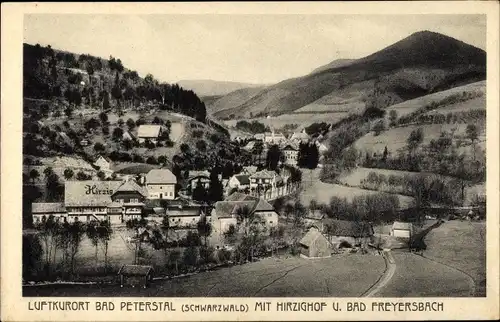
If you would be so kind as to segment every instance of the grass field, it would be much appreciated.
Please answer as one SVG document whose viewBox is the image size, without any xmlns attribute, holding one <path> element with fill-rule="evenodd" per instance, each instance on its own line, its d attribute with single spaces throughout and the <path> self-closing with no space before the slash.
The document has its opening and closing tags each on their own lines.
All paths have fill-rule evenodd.
<svg viewBox="0 0 500 322">
<path fill-rule="evenodd" d="M 486 231 L 486 224 L 482 222 L 454 221 L 449 221 L 430 232 L 425 239 L 428 249 L 424 254 L 427 257 L 439 262 L 456 268 L 470 275 L 474 281 L 476 290 L 475 296 L 486 296 L 486 245 L 485 241 Z"/>
<path fill-rule="evenodd" d="M 396 110 L 399 117 L 409 114 L 413 112 L 419 108 L 429 104 L 432 102 L 437 102 L 449 96 L 459 93 L 465 92 L 486 91 L 486 81 L 482 81 L 460 86 L 448 90 L 442 91 L 410 100 L 397 104 L 390 106 L 386 108 L 387 113 L 386 114 L 388 118 L 391 110 Z M 447 107 L 443 106 L 437 110 L 441 110 Z M 479 108 L 478 106 L 473 108 Z"/>
<path fill-rule="evenodd" d="M 378 295 L 384 297 L 465 297 L 470 296 L 470 286 L 468 277 L 464 274 L 454 269 L 432 261 L 421 256 L 404 251 L 393 253 L 396 264 L 396 271 L 393 277 L 385 287 Z"/>
<path fill-rule="evenodd" d="M 257 262 L 202 273 L 188 277 L 168 280 L 156 280 L 151 287 L 146 289 L 126 287 L 122 289 L 118 285 L 100 286 L 80 286 L 23 287 L 23 296 L 161 296 L 184 297 L 194 296 L 231 297 L 263 297 L 286 296 L 319 297 L 323 296 L 346 297 L 356 297 L 361 295 L 375 283 L 386 268 L 382 256 L 350 254 L 321 259 L 305 259 L 296 257 L 282 258 L 267 258 Z M 367 266 L 371 269 L 360 269 Z"/>
<path fill-rule="evenodd" d="M 335 123 L 349 116 L 349 112 L 328 112 L 324 113 L 312 112 L 304 112 L 306 113 L 286 114 L 268 118 L 260 118 L 246 119 L 250 122 L 255 120 L 260 122 L 270 127 L 278 129 L 288 124 L 297 124 L 300 126 L 296 129 L 299 131 L 313 123 L 318 122 Z M 235 126 L 238 120 L 228 120 L 223 122 L 229 127 Z"/>
<path fill-rule="evenodd" d="M 406 141 L 412 131 L 418 128 L 422 128 L 423 132 L 423 140 L 422 145 L 427 145 L 433 139 L 438 139 L 442 131 L 447 131 L 449 132 L 456 129 L 455 136 L 460 135 L 464 135 L 467 124 L 426 124 L 424 125 L 412 125 L 401 127 L 391 128 L 383 132 L 376 136 L 371 132 L 362 137 L 355 142 L 354 145 L 357 149 L 364 151 L 371 151 L 379 153 L 382 153 L 386 145 L 389 152 L 395 152 L 400 149 L 405 148 L 407 145 Z"/>
<path fill-rule="evenodd" d="M 325 183 L 318 180 L 313 182 L 312 185 L 306 181 L 302 184 L 305 186 L 303 191 L 301 194 L 301 202 L 307 206 L 311 200 L 315 200 L 319 203 L 324 203 L 328 204 L 332 196 L 351 199 L 357 196 L 371 194 L 376 194 L 381 192 L 352 187 L 348 187 L 342 185 Z M 414 199 L 410 197 L 401 195 L 395 195 L 400 199 L 400 208 L 408 208 Z"/>
</svg>

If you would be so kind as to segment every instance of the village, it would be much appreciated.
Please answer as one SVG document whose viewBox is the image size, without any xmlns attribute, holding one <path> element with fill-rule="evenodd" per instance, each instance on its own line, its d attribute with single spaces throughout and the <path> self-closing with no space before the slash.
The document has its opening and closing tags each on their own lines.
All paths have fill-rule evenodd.
<svg viewBox="0 0 500 322">
<path fill-rule="evenodd" d="M 431 86 L 425 91 L 408 89 L 409 97 L 400 97 L 391 92 L 403 74 L 370 61 L 363 69 L 387 68 L 388 78 L 359 78 L 358 69 L 347 65 L 345 73 L 315 72 L 303 79 L 310 85 L 300 85 L 301 79 L 290 79 L 293 89 L 280 92 L 311 96 L 303 101 L 294 97 L 265 101 L 270 89 L 256 88 L 256 107 L 251 96 L 235 106 L 231 105 L 254 90 L 244 88 L 218 95 L 201 95 L 199 91 L 156 79 L 151 73 L 142 77 L 135 71 L 125 68 L 119 58 L 104 59 L 86 54 L 74 54 L 47 46 L 24 44 L 23 158 L 23 281 L 24 296 L 248 296 L 443 296 L 483 296 L 485 292 L 485 252 L 486 188 L 485 81 L 472 78 L 461 87 L 431 75 L 423 80 L 443 83 L 443 90 L 434 93 Z M 455 44 L 456 40 L 428 32 L 412 34 L 394 47 L 401 52 L 427 38 Z M 458 64 L 469 76 L 483 65 Z M 332 88 L 324 88 L 322 74 L 332 78 Z M 385 49 L 375 53 L 383 61 L 388 60 Z M 474 50 L 471 56 L 482 58 L 483 52 Z"/>
</svg>

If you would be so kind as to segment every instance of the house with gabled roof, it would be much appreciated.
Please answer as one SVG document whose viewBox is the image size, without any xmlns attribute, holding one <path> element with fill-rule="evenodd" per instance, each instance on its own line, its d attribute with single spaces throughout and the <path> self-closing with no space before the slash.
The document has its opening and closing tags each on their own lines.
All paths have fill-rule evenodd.
<svg viewBox="0 0 500 322">
<path fill-rule="evenodd" d="M 296 166 L 298 162 L 299 150 L 299 148 L 294 143 L 291 143 L 287 144 L 281 149 L 283 153 L 284 159 L 284 163 L 289 165 Z"/>
<path fill-rule="evenodd" d="M 153 169 L 149 171 L 146 175 L 145 180 L 146 187 L 148 192 L 148 198 L 153 199 L 164 199 L 171 200 L 175 199 L 177 179 L 176 177 L 169 169 L 163 168 L 161 169 Z"/>
<path fill-rule="evenodd" d="M 113 165 L 113 161 L 108 157 L 104 155 L 98 155 L 95 162 L 94 163 L 95 166 L 99 167 L 99 170 L 101 170 L 107 173 L 112 173 L 113 171 L 112 169 Z"/>
<path fill-rule="evenodd" d="M 247 174 L 236 174 L 231 177 L 228 182 L 227 187 L 227 191 L 231 191 L 235 189 L 239 191 L 244 191 L 250 188 L 250 176 Z"/>
<path fill-rule="evenodd" d="M 332 244 L 338 247 L 344 245 L 347 247 L 362 245 L 366 245 L 371 242 L 371 239 L 374 234 L 374 230 L 372 224 L 368 222 L 362 221 L 338 220 L 327 218 L 323 220 L 323 231 L 328 237 Z"/>
<path fill-rule="evenodd" d="M 249 176 L 250 182 L 250 192 L 265 199 L 272 199 L 277 197 L 282 196 L 286 193 L 286 187 L 285 187 L 287 178 L 284 178 L 274 171 L 265 170 L 261 170 Z"/>
<path fill-rule="evenodd" d="M 307 143 L 310 139 L 309 135 L 304 130 L 301 132 L 296 132 L 291 135 L 290 140 L 296 144 L 303 143 Z"/>
<path fill-rule="evenodd" d="M 300 253 L 301 257 L 306 258 L 323 258 L 331 256 L 331 245 L 327 238 L 323 235 L 319 229 L 315 227 L 311 227 L 308 231 L 300 241 L 299 243 L 300 247 Z"/>
<path fill-rule="evenodd" d="M 148 195 L 148 193 L 145 188 L 139 185 L 132 179 L 128 179 L 121 184 L 115 191 L 111 196 L 111 198 L 115 205 L 110 205 L 110 208 L 115 208 L 118 203 L 122 209 L 121 222 L 126 221 L 132 219 L 140 219 L 141 215 L 143 214 L 143 210 L 145 206 L 144 202 Z M 118 221 L 114 216 L 112 220 Z"/>
<path fill-rule="evenodd" d="M 235 192 L 225 200 L 217 202 L 215 204 L 211 214 L 211 222 L 214 230 L 214 234 L 217 235 L 219 242 L 223 244 L 223 235 L 230 227 L 232 225 L 236 227 L 238 224 L 238 213 L 245 208 L 259 220 L 259 224 L 266 228 L 267 233 L 269 233 L 270 228 L 278 226 L 278 215 L 273 206 L 263 199 L 244 194 L 237 192 Z"/>
<path fill-rule="evenodd" d="M 135 140 L 135 136 L 129 131 L 124 131 L 122 135 L 122 140 L 124 141 L 126 140 L 133 141 Z"/>
<path fill-rule="evenodd" d="M 138 127 L 137 132 L 137 136 L 139 143 L 143 143 L 147 140 L 151 141 L 151 142 L 157 144 L 158 140 L 162 133 L 162 126 L 160 125 L 147 125 L 143 124 Z"/>
</svg>

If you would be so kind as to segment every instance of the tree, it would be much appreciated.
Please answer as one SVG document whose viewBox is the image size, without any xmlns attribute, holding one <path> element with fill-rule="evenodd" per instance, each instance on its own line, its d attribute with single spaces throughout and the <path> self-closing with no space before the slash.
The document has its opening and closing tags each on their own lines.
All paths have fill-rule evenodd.
<svg viewBox="0 0 500 322">
<path fill-rule="evenodd" d="M 113 232 L 109 220 L 102 220 L 104 221 L 100 221 L 98 226 L 96 226 L 96 230 L 99 240 L 103 246 L 104 250 L 104 270 L 106 274 L 108 264 L 107 261 L 109 242 L 110 239 Z"/>
<path fill-rule="evenodd" d="M 198 179 L 195 189 L 193 191 L 192 195 L 192 199 L 196 201 L 205 203 L 207 201 L 207 192 L 204 187 L 202 183 L 201 184 L 201 179 Z"/>
<path fill-rule="evenodd" d="M 384 131 L 385 131 L 385 124 L 384 120 L 379 120 L 375 125 L 373 129 L 374 131 L 374 135 L 377 136 Z"/>
<path fill-rule="evenodd" d="M 475 150 L 475 144 L 478 138 L 478 129 L 477 125 L 473 124 L 468 124 L 466 130 L 466 135 L 468 139 L 470 139 L 473 146 L 473 157 L 474 161 L 476 159 Z"/>
<path fill-rule="evenodd" d="M 398 115 L 396 110 L 391 110 L 389 114 L 390 126 L 394 126 L 398 123 L 397 122 Z"/>
<path fill-rule="evenodd" d="M 44 172 L 45 177 L 46 179 L 53 174 L 54 174 L 53 168 L 51 167 L 46 167 L 43 172 Z"/>
<path fill-rule="evenodd" d="M 124 123 L 123 119 L 119 118 L 117 122 L 117 123 L 120 128 L 123 127 Z"/>
<path fill-rule="evenodd" d="M 115 127 L 112 134 L 113 140 L 118 141 L 122 138 L 123 134 L 123 130 L 119 127 Z"/>
<path fill-rule="evenodd" d="M 85 232 L 87 237 L 95 248 L 95 265 L 97 268 L 98 262 L 98 252 L 99 236 L 97 230 L 97 222 L 95 221 L 91 221 L 91 222 L 87 224 L 86 230 Z"/>
<path fill-rule="evenodd" d="M 126 122 L 126 124 L 129 129 L 130 130 L 134 129 L 136 125 L 135 121 L 131 118 L 129 118 Z"/>
<path fill-rule="evenodd" d="M 412 131 L 407 139 L 407 144 L 409 151 L 413 154 L 414 152 L 423 141 L 423 132 L 422 128 L 416 128 L 418 129 Z"/>
<path fill-rule="evenodd" d="M 69 235 L 70 255 L 70 260 L 71 268 L 70 272 L 72 276 L 74 274 L 75 260 L 77 253 L 78 253 L 83 236 L 85 230 L 83 224 L 77 220 L 69 225 L 68 230 Z"/>
<path fill-rule="evenodd" d="M 103 144 L 99 142 L 98 142 L 94 144 L 94 150 L 98 153 L 105 151 L 105 148 Z"/>
<path fill-rule="evenodd" d="M 202 215 L 202 216 L 198 222 L 197 225 L 198 234 L 199 236 L 204 238 L 204 245 L 205 251 L 208 247 L 207 238 L 209 237 L 212 232 L 212 227 L 211 223 L 207 220 L 206 215 Z M 206 252 L 204 252 L 206 256 L 205 261 L 208 262 L 208 252 L 204 251 Z"/>
<path fill-rule="evenodd" d="M 180 257 L 181 254 L 179 250 L 175 249 L 176 250 L 171 251 L 169 255 L 169 261 L 170 263 L 174 263 L 175 267 L 175 272 L 176 276 L 179 272 L 178 269 L 178 264 Z"/>
<path fill-rule="evenodd" d="M 32 169 L 29 173 L 29 177 L 32 181 L 33 185 L 35 181 L 38 177 L 39 179 L 40 174 L 39 173 L 36 169 Z"/>
<path fill-rule="evenodd" d="M 64 173 L 63 173 L 66 180 L 70 180 L 73 177 L 74 173 L 72 169 L 68 168 L 64 170 Z"/>
<path fill-rule="evenodd" d="M 219 179 L 219 173 L 218 169 L 215 167 L 211 170 L 210 177 L 210 183 L 208 195 L 208 199 L 213 203 L 214 203 L 218 201 L 223 200 L 223 187 L 222 183 Z"/>
<path fill-rule="evenodd" d="M 102 124 L 107 124 L 108 122 L 108 117 L 106 113 L 105 112 L 101 112 L 99 115 L 99 118 Z"/>
<path fill-rule="evenodd" d="M 59 181 L 59 177 L 54 173 L 52 173 L 47 177 L 46 182 L 46 186 L 47 198 L 49 201 L 53 201 L 60 200 L 63 194 L 64 190 L 64 188 Z"/>
<path fill-rule="evenodd" d="M 267 169 L 272 170 L 276 170 L 282 157 L 282 154 L 280 150 L 278 145 L 274 144 L 275 145 L 271 145 L 267 152 L 266 163 L 266 165 Z"/>
<path fill-rule="evenodd" d="M 101 181 L 105 180 L 106 176 L 106 175 L 103 171 L 99 171 L 97 172 L 97 176 Z"/>
</svg>

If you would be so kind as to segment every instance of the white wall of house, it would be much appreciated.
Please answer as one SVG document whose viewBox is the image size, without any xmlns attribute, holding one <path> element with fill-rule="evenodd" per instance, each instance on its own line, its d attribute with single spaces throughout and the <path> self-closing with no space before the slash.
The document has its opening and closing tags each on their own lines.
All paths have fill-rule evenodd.
<svg viewBox="0 0 500 322">
<path fill-rule="evenodd" d="M 277 227 L 278 225 L 278 214 L 274 211 L 267 211 L 263 212 L 257 212 L 258 215 L 264 220 L 265 220 L 266 226 L 269 230 L 272 227 Z"/>
<path fill-rule="evenodd" d="M 164 199 L 171 200 L 175 199 L 175 184 L 146 184 L 149 197 L 149 199 Z"/>
<path fill-rule="evenodd" d="M 99 166 L 100 169 L 104 171 L 106 171 L 104 170 L 110 171 L 111 164 L 106 160 L 102 157 L 100 157 L 95 163 L 95 165 Z"/>
<path fill-rule="evenodd" d="M 412 237 L 411 236 L 410 230 L 392 229 L 391 231 L 391 235 L 395 237 L 408 238 Z"/>
</svg>

